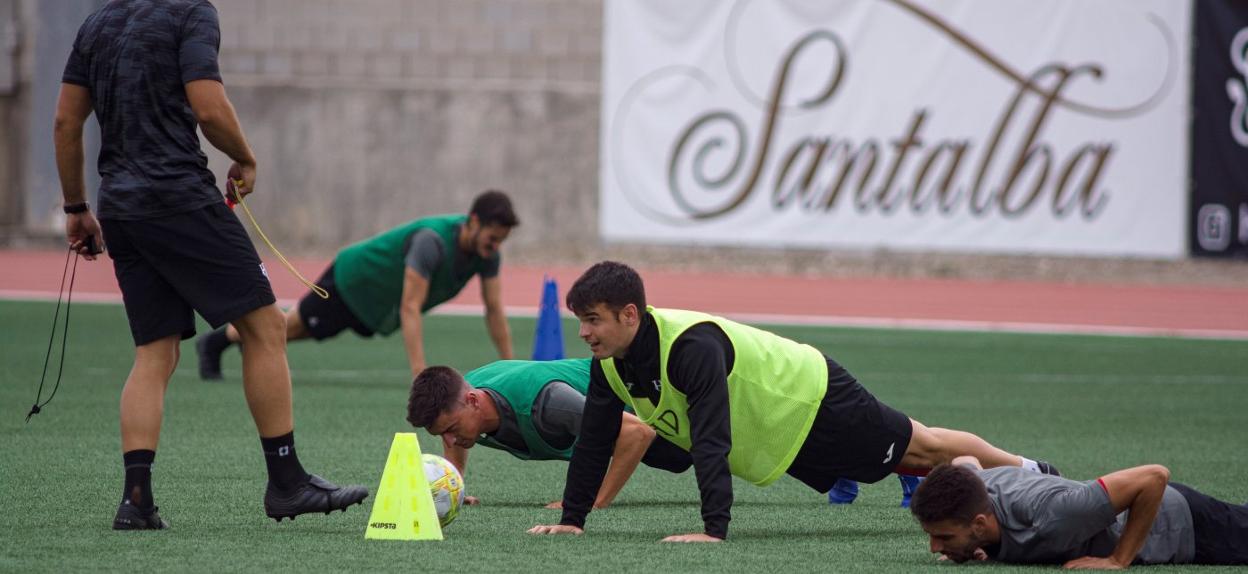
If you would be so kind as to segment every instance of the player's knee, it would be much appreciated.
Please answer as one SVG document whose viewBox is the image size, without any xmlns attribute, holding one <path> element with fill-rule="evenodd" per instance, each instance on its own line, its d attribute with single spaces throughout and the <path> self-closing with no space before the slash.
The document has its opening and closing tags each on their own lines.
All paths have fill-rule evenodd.
<svg viewBox="0 0 1248 574">
<path fill-rule="evenodd" d="M 286 335 L 286 322 L 285 317 L 275 305 L 270 305 L 252 311 L 233 323 L 244 345 L 257 345 L 280 344 L 284 343 Z"/>
<path fill-rule="evenodd" d="M 166 377 L 171 376 L 177 365 L 180 355 L 180 337 L 175 335 L 136 347 L 135 367 L 149 373 L 163 373 Z"/>
</svg>

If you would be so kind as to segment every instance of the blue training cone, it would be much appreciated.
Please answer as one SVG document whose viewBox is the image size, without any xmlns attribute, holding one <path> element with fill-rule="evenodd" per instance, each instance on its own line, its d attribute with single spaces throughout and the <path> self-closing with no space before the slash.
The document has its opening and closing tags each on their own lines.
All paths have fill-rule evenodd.
<svg viewBox="0 0 1248 574">
<path fill-rule="evenodd" d="M 828 493 L 828 500 L 830 504 L 850 504 L 857 498 L 859 485 L 856 481 L 839 478 Z"/>
<path fill-rule="evenodd" d="M 564 348 L 559 310 L 558 290 L 554 278 L 544 277 L 543 293 L 535 333 L 532 360 L 558 360 L 564 358 Z"/>
</svg>

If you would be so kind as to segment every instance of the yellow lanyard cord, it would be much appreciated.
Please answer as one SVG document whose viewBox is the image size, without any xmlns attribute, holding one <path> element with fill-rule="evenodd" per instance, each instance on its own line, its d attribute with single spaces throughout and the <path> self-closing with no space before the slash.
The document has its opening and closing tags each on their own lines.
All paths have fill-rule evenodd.
<svg viewBox="0 0 1248 574">
<path fill-rule="evenodd" d="M 242 207 L 253 227 L 270 249 L 291 273 L 301 282 L 320 297 L 327 300 L 329 296 L 328 292 L 319 286 L 309 281 L 297 270 L 293 266 L 274 245 L 259 226 L 254 216 L 242 198 L 236 192 L 232 198 L 236 203 Z M 236 182 L 236 184 L 241 186 L 242 182 Z"/>
</svg>

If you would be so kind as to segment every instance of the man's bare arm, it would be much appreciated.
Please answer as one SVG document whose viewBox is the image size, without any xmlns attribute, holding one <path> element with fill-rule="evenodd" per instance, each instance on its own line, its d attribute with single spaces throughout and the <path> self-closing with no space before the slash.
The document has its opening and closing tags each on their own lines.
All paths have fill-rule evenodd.
<svg viewBox="0 0 1248 574">
<path fill-rule="evenodd" d="M 1071 568 L 1121 569 L 1129 567 L 1143 546 L 1160 508 L 1169 479 L 1169 469 L 1160 465 L 1146 465 L 1118 471 L 1102 477 L 1100 481 L 1106 491 L 1116 514 L 1126 510 L 1130 511 L 1119 540 L 1112 554 L 1106 558 L 1086 557 L 1070 561 L 1064 567 Z"/>
<path fill-rule="evenodd" d="M 427 297 L 429 286 L 428 281 L 412 268 L 406 267 L 400 306 L 400 317 L 402 333 L 412 375 L 416 376 L 425 368 L 426 362 L 423 347 L 423 326 L 422 307 Z"/>
<path fill-rule="evenodd" d="M 501 281 L 498 276 L 481 279 L 481 292 L 485 307 L 485 319 L 489 333 L 500 359 L 510 359 L 514 358 L 510 333 L 501 297 Z"/>
<path fill-rule="evenodd" d="M 68 83 L 62 85 L 53 126 L 56 162 L 65 205 L 81 203 L 86 201 L 84 168 L 85 156 L 83 141 L 84 124 L 92 112 L 92 102 L 89 90 L 82 86 Z M 66 220 L 66 237 L 71 249 L 81 254 L 88 260 L 94 260 L 96 256 L 86 246 L 87 237 L 93 237 L 98 250 L 104 247 L 103 237 L 98 222 L 89 210 L 80 213 L 68 214 Z"/>
<path fill-rule="evenodd" d="M 234 107 L 227 97 L 223 84 L 215 80 L 205 79 L 192 81 L 185 85 L 186 94 L 195 117 L 208 141 L 235 162 L 230 171 L 230 177 L 241 179 L 243 184 L 235 186 L 239 194 L 244 197 L 254 191 L 256 171 L 256 159 L 245 137 Z"/>
</svg>

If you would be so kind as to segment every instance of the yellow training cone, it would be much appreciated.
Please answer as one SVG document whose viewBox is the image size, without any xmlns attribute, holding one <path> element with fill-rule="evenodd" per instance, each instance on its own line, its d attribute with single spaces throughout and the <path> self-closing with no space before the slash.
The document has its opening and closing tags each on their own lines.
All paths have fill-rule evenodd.
<svg viewBox="0 0 1248 574">
<path fill-rule="evenodd" d="M 402 540 L 442 540 L 443 536 L 424 469 L 420 447 L 415 433 L 396 433 L 394 437 L 366 531 L 365 539 Z"/>
</svg>

